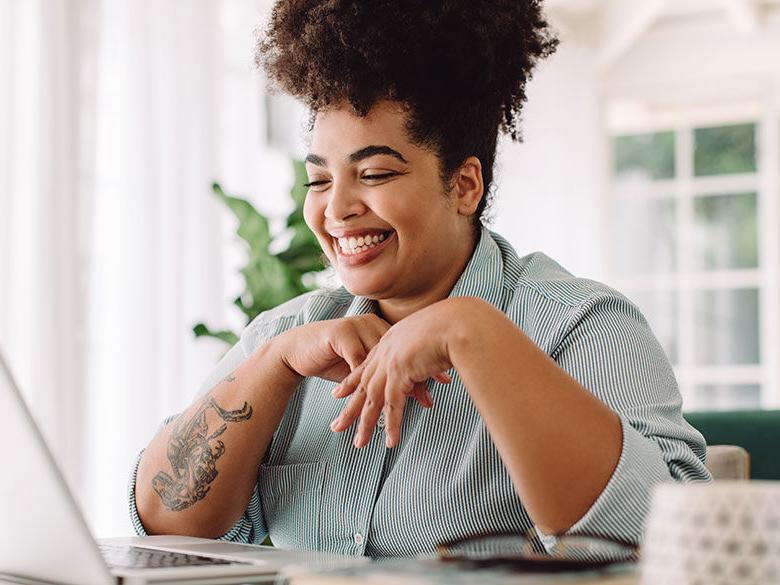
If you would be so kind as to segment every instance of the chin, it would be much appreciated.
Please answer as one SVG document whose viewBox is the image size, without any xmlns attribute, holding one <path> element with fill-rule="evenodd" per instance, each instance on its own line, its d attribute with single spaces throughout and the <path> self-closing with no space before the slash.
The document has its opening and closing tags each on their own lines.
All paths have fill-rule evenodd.
<svg viewBox="0 0 780 585">
<path fill-rule="evenodd" d="M 356 279 L 342 279 L 341 280 L 344 287 L 349 293 L 355 296 L 359 296 L 377 300 L 383 298 L 383 296 L 380 292 L 382 289 L 374 284 Z"/>
</svg>

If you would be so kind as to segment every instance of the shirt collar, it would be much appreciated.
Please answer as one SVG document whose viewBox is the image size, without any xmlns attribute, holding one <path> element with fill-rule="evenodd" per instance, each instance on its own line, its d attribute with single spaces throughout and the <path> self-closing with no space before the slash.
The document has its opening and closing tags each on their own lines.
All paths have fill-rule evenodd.
<svg viewBox="0 0 780 585">
<path fill-rule="evenodd" d="M 358 296 L 353 296 L 353 299 L 345 314 L 345 317 L 354 316 L 372 313 L 377 314 L 379 313 L 377 301 L 366 297 Z"/>
<path fill-rule="evenodd" d="M 501 251 L 490 230 L 482 225 L 479 241 L 469 262 L 450 293 L 448 298 L 469 296 L 479 298 L 500 309 L 501 294 L 504 276 L 504 269 Z"/>
<path fill-rule="evenodd" d="M 490 230 L 482 226 L 478 243 L 468 263 L 447 298 L 472 296 L 479 298 L 500 309 L 501 293 L 504 275 L 503 262 L 501 251 Z M 378 314 L 378 305 L 377 301 L 361 296 L 354 296 L 345 316 L 353 316 L 371 313 Z"/>
</svg>

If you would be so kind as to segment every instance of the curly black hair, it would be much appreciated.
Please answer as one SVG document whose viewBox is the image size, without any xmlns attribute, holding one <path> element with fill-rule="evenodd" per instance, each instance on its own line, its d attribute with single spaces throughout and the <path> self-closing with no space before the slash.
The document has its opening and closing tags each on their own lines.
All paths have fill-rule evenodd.
<svg viewBox="0 0 780 585">
<path fill-rule="evenodd" d="M 558 42 L 543 15 L 540 0 L 278 0 L 266 29 L 257 44 L 256 63 L 265 70 L 272 87 L 300 99 L 314 113 L 347 102 L 359 116 L 365 116 L 376 102 L 385 99 L 401 102 L 408 108 L 407 132 L 411 142 L 430 149 L 439 156 L 442 182 L 449 185 L 458 167 L 472 154 L 481 161 L 485 193 L 474 216 L 478 228 L 491 197 L 498 130 L 521 142 L 520 113 L 526 97 L 525 86 L 537 61 L 555 52 Z"/>
</svg>

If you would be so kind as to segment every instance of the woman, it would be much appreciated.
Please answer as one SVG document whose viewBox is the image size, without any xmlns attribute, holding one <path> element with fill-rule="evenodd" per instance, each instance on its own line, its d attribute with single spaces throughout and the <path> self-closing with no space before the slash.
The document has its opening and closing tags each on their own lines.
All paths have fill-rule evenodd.
<svg viewBox="0 0 780 585">
<path fill-rule="evenodd" d="M 280 0 L 257 57 L 273 82 L 311 107 L 312 123 L 305 216 L 344 287 L 306 294 L 257 317 L 208 379 L 204 396 L 159 431 L 141 457 L 131 484 L 131 510 L 138 533 L 179 533 L 260 543 L 268 532 L 277 545 L 383 557 L 430 552 L 436 542 L 479 532 L 537 529 L 545 543 L 556 535 L 585 533 L 638 542 L 652 486 L 666 480 L 707 480 L 703 438 L 681 418 L 681 401 L 671 367 L 643 317 L 627 299 L 602 284 L 573 277 L 543 253 L 519 257 L 508 242 L 482 225 L 490 194 L 498 130 L 519 139 L 519 114 L 533 66 L 556 48 L 537 1 Z"/>
</svg>

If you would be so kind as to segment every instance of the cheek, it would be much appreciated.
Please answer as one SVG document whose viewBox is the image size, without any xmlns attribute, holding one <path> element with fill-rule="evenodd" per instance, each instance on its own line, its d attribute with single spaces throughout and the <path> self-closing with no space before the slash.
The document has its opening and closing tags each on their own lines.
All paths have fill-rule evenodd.
<svg viewBox="0 0 780 585">
<path fill-rule="evenodd" d="M 316 198 L 310 195 L 307 195 L 304 201 L 303 210 L 304 220 L 308 227 L 316 234 L 321 230 L 324 216 L 320 207 L 317 203 Z"/>
<path fill-rule="evenodd" d="M 327 236 L 323 236 L 323 211 L 317 203 L 316 198 L 311 196 L 307 195 L 303 207 L 303 215 L 306 224 L 315 235 L 323 250 L 329 255 L 329 239 L 323 240 L 323 237 L 328 238 Z"/>
<path fill-rule="evenodd" d="M 424 202 L 409 212 L 405 212 L 398 222 L 399 242 L 405 253 L 415 256 L 426 257 L 441 250 L 446 250 L 449 246 L 443 242 L 452 241 L 453 222 L 457 220 L 446 207 L 443 201 L 435 201 L 431 202 L 423 199 L 417 199 Z"/>
<path fill-rule="evenodd" d="M 396 218 L 396 222 L 398 226 L 398 231 L 409 240 L 414 240 L 418 241 L 425 240 L 430 237 L 434 237 L 440 227 L 441 219 L 435 212 L 436 211 L 424 205 L 418 205 L 413 208 L 408 210 L 404 210 L 403 214 L 399 214 Z"/>
</svg>

